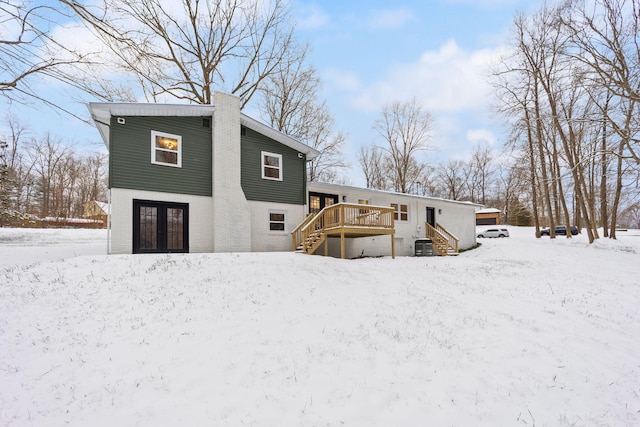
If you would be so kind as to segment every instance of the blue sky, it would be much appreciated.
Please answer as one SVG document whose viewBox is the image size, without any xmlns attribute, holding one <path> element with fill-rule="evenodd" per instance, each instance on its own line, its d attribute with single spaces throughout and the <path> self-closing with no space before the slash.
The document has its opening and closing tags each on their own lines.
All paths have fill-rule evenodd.
<svg viewBox="0 0 640 427">
<path fill-rule="evenodd" d="M 374 0 L 291 0 L 299 38 L 312 46 L 310 60 L 316 68 L 323 84 L 323 95 L 336 122 L 336 129 L 347 134 L 345 157 L 353 166 L 347 173 L 349 182 L 354 185 L 364 185 L 356 158 L 360 145 L 377 141 L 371 127 L 385 103 L 416 98 L 435 119 L 432 143 L 434 150 L 426 153 L 423 159 L 431 164 L 451 158 L 466 158 L 478 142 L 486 141 L 498 148 L 502 145 L 504 131 L 490 111 L 491 91 L 487 81 L 487 65 L 494 60 L 507 42 L 514 14 L 518 11 L 529 10 L 542 2 L 527 0 L 398 0 L 393 2 Z M 101 142 L 97 130 L 76 120 L 44 108 L 12 108 L 37 136 L 47 132 L 77 147 L 79 151 L 101 149 Z M 58 87 L 54 96 L 78 114 L 87 115 L 86 106 Z M 3 101 L 1 108 L 8 112 L 8 106 Z M 247 113 L 257 116 L 250 108 Z"/>
<path fill-rule="evenodd" d="M 363 181 L 355 156 L 361 145 L 377 141 L 371 127 L 385 103 L 408 100 L 415 96 L 435 119 L 432 143 L 434 150 L 425 153 L 424 160 L 431 164 L 451 158 L 467 159 L 475 144 L 485 141 L 499 149 L 504 140 L 504 130 L 491 113 L 492 93 L 487 80 L 487 67 L 503 50 L 508 38 L 515 12 L 529 10 L 540 2 L 521 0 L 408 0 L 392 2 L 384 1 L 318 1 L 296 0 L 294 9 L 300 37 L 311 44 L 312 52 L 311 59 L 317 68 L 324 85 L 324 96 L 336 121 L 336 128 L 347 133 L 346 156 L 353 166 L 349 177 L 353 184 L 362 185 Z"/>
</svg>

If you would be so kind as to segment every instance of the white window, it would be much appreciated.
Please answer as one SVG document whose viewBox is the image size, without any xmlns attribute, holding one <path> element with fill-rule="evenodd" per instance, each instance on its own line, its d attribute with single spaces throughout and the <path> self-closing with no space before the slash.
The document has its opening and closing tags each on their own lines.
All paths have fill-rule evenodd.
<svg viewBox="0 0 640 427">
<path fill-rule="evenodd" d="M 286 220 L 286 211 L 282 211 L 270 210 L 269 213 L 269 228 L 270 232 L 281 233 L 287 233 Z"/>
<path fill-rule="evenodd" d="M 151 163 L 175 167 L 181 167 L 181 163 L 182 143 L 181 136 L 155 131 L 151 131 Z"/>
<path fill-rule="evenodd" d="M 365 199 L 358 199 L 358 204 L 363 205 L 369 205 L 369 200 Z M 359 214 L 364 215 L 362 214 L 367 214 L 369 213 L 369 209 L 365 208 L 360 208 L 359 210 Z"/>
<path fill-rule="evenodd" d="M 392 203 L 391 205 L 394 209 L 394 220 L 398 221 L 407 221 L 408 219 L 408 205 L 404 204 L 396 204 Z"/>
<path fill-rule="evenodd" d="M 268 179 L 282 181 L 282 155 L 266 152 L 261 152 L 262 176 L 263 179 Z"/>
</svg>

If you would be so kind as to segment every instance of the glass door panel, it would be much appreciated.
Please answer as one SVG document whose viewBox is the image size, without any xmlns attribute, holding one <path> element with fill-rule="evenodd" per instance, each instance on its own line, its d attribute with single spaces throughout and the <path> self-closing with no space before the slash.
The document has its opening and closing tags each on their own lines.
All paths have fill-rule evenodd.
<svg viewBox="0 0 640 427">
<path fill-rule="evenodd" d="M 177 208 L 167 208 L 167 249 L 173 250 L 178 249 L 184 249 L 184 243 L 183 238 L 184 232 L 183 213 L 183 209 Z"/>
<path fill-rule="evenodd" d="M 154 250 L 158 249 L 158 207 L 142 206 L 140 209 L 140 218 L 139 216 L 140 226 L 139 233 L 140 249 Z"/>
</svg>

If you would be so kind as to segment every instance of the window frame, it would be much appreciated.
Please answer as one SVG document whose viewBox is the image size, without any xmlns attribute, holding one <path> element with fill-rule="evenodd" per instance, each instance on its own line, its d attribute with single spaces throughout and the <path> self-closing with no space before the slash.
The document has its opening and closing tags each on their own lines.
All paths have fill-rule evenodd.
<svg viewBox="0 0 640 427">
<path fill-rule="evenodd" d="M 359 214 L 361 215 L 368 214 L 370 211 L 369 207 L 370 203 L 369 199 L 358 199 L 358 204 L 367 207 L 363 207 L 359 208 Z"/>
<path fill-rule="evenodd" d="M 409 221 L 409 213 L 408 204 L 395 203 L 391 203 L 391 207 L 395 208 L 394 209 L 394 221 Z M 406 210 L 402 210 L 402 207 L 406 208 L 404 209 Z"/>
<path fill-rule="evenodd" d="M 158 201 L 137 199 L 133 199 L 133 204 L 132 227 L 133 232 L 132 239 L 132 254 L 149 253 L 189 253 L 189 203 L 185 203 Z M 167 211 L 170 209 L 177 209 L 182 210 L 181 235 L 180 239 L 182 243 L 182 247 L 173 248 L 167 239 L 170 234 L 169 232 L 170 225 L 167 221 Z M 150 229 L 148 235 L 154 239 L 154 245 L 147 247 L 141 240 L 141 229 L 146 227 L 141 218 L 141 208 L 151 208 L 156 210 L 156 214 L 155 229 Z"/>
<path fill-rule="evenodd" d="M 273 234 L 284 235 L 288 234 L 287 218 L 288 212 L 285 210 L 268 209 L 268 230 L 269 234 Z M 272 220 L 271 216 L 272 214 L 279 215 L 283 215 L 282 221 Z M 283 229 L 281 230 L 271 228 L 272 224 L 283 224 Z"/>
<path fill-rule="evenodd" d="M 279 154 L 265 151 L 261 151 L 261 175 L 262 179 L 277 181 L 283 181 L 283 163 L 282 154 Z M 278 159 L 278 168 L 271 165 L 267 165 L 265 161 L 265 157 L 273 157 Z M 278 171 L 278 177 L 270 177 L 265 174 L 265 169 L 267 168 L 274 169 Z"/>
<path fill-rule="evenodd" d="M 182 167 L 182 136 L 159 131 L 151 130 L 151 163 L 157 165 L 173 167 L 180 168 Z M 164 137 L 170 139 L 175 139 L 177 142 L 177 150 L 172 150 L 159 147 L 156 146 L 156 137 Z M 156 160 L 156 155 L 157 151 L 165 152 L 170 153 L 176 153 L 176 163 L 169 163 Z"/>
</svg>

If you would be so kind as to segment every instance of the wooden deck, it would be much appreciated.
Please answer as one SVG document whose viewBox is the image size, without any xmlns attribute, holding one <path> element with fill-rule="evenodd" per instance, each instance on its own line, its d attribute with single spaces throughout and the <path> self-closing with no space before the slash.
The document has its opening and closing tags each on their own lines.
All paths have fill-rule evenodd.
<svg viewBox="0 0 640 427">
<path fill-rule="evenodd" d="M 385 235 L 390 235 L 390 240 L 392 257 L 395 258 L 395 243 L 394 208 L 367 205 L 343 203 L 338 203 L 327 207 L 318 213 L 309 215 L 292 233 L 292 250 L 313 254 L 322 246 L 324 250 L 324 255 L 328 255 L 327 238 L 340 238 L 341 244 L 341 258 L 345 258 L 345 239 Z M 439 224 L 434 227 L 426 222 L 425 227 L 425 237 L 432 240 L 434 252 L 441 256 L 459 255 L 459 239 Z"/>
<path fill-rule="evenodd" d="M 343 203 L 339 203 L 327 207 L 316 214 L 308 216 L 292 233 L 292 250 L 300 250 L 312 255 L 324 242 L 324 253 L 328 256 L 328 246 L 325 239 L 332 237 L 341 239 L 341 258 L 345 258 L 345 239 L 383 235 L 390 235 L 392 257 L 395 258 L 394 230 L 394 209 L 390 207 L 383 207 L 367 205 Z"/>
</svg>

